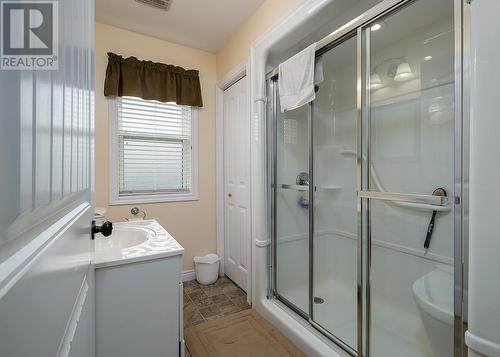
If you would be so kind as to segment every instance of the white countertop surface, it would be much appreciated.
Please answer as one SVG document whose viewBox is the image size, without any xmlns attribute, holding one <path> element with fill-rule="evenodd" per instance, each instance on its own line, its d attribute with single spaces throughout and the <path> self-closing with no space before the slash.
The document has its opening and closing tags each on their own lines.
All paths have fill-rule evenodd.
<svg viewBox="0 0 500 357">
<path fill-rule="evenodd" d="M 113 234 L 107 238 L 97 233 L 95 240 L 95 250 L 94 263 L 96 268 L 108 267 L 161 258 L 183 254 L 184 248 L 155 220 L 139 220 L 135 221 L 113 223 Z M 135 244 L 134 240 L 141 240 Z M 125 237 L 125 235 L 132 236 L 131 238 Z"/>
</svg>

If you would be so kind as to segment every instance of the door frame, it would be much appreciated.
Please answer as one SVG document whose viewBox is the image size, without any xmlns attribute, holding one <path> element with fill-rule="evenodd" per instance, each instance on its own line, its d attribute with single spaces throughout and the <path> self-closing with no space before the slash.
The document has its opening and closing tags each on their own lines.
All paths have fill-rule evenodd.
<svg viewBox="0 0 500 357">
<path fill-rule="evenodd" d="M 216 186 L 216 205 L 217 227 L 217 254 L 220 258 L 219 276 L 225 275 L 225 231 L 224 227 L 225 223 L 224 210 L 224 184 L 225 180 L 224 169 L 224 91 L 241 79 L 247 76 L 247 101 L 248 105 L 247 110 L 247 120 L 251 121 L 251 92 L 250 69 L 250 62 L 248 57 L 234 68 L 220 81 L 216 83 Z M 252 225 L 250 225 L 250 239 L 248 253 L 247 301 L 250 305 L 253 300 L 253 284 L 252 243 Z M 250 220 L 252 220 L 252 214 L 251 175 L 249 175 L 250 190 L 249 203 Z M 250 132 L 248 136 L 249 144 L 250 149 Z M 249 154 L 249 164 L 251 160 L 251 154 Z"/>
</svg>

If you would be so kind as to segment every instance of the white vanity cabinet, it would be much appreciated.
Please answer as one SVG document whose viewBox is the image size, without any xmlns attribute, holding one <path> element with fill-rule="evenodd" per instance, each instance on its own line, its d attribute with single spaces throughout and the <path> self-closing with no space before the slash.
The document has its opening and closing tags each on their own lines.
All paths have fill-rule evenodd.
<svg viewBox="0 0 500 357">
<path fill-rule="evenodd" d="M 182 357 L 184 348 L 182 318 L 182 258 L 183 248 L 155 221 L 151 221 L 151 225 L 132 223 L 116 224 L 111 239 L 102 237 L 96 238 L 96 274 L 96 357 Z M 129 240 L 136 244 L 141 230 L 150 235 L 142 244 L 123 248 Z M 127 232 L 129 228 L 134 232 Z"/>
</svg>

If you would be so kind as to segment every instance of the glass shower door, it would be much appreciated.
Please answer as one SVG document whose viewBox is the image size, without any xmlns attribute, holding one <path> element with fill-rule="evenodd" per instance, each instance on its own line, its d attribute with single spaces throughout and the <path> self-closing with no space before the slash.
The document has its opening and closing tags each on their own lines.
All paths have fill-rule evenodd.
<svg viewBox="0 0 500 357">
<path fill-rule="evenodd" d="M 321 56 L 324 79 L 319 86 L 313 106 L 313 155 L 314 159 L 313 172 L 314 193 L 313 198 L 313 285 L 312 320 L 340 343 L 355 352 L 357 345 L 357 322 L 358 222 L 356 189 L 357 87 L 357 36 L 352 36 L 334 47 Z"/>
<path fill-rule="evenodd" d="M 377 20 L 364 29 L 366 64 L 365 76 L 368 84 L 364 117 L 363 167 L 367 173 L 361 195 L 367 204 L 367 218 L 369 253 L 369 356 L 427 356 L 446 357 L 453 356 L 454 306 L 453 292 L 454 232 L 454 80 L 454 0 L 418 0 Z"/>
<path fill-rule="evenodd" d="M 275 262 L 275 293 L 279 298 L 305 317 L 309 316 L 309 168 L 310 122 L 309 106 L 305 105 L 299 108 L 283 113 L 277 111 L 274 123 L 275 127 L 275 190 L 275 220 L 274 224 L 275 234 L 274 246 Z M 275 95 L 278 109 L 279 107 L 279 98 L 276 90 Z M 274 88 L 278 87 L 276 82 Z"/>
<path fill-rule="evenodd" d="M 268 82 L 273 103 L 268 103 L 270 188 L 268 192 L 272 241 L 269 265 L 270 296 L 275 297 L 299 314 L 313 326 L 353 356 L 451 357 L 462 346 L 454 337 L 461 336 L 462 278 L 459 274 L 461 252 L 461 117 L 454 107 L 461 97 L 459 66 L 455 70 L 455 59 L 460 59 L 459 34 L 455 33 L 455 7 L 456 0 L 408 0 L 370 14 L 371 22 L 360 22 L 352 36 L 343 34 L 317 53 L 323 69 L 323 81 L 319 83 L 315 102 L 286 113 L 280 112 L 276 75 Z"/>
</svg>

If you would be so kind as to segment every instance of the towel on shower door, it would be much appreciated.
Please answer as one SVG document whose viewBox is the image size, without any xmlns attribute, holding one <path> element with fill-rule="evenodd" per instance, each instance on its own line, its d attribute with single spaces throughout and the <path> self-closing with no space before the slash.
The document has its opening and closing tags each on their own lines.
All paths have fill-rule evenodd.
<svg viewBox="0 0 500 357">
<path fill-rule="evenodd" d="M 323 79 L 321 59 L 318 64 L 318 72 L 315 79 L 315 58 L 316 42 L 305 49 L 279 65 L 279 92 L 281 112 L 295 109 L 315 99 L 315 83 L 320 83 Z"/>
</svg>

